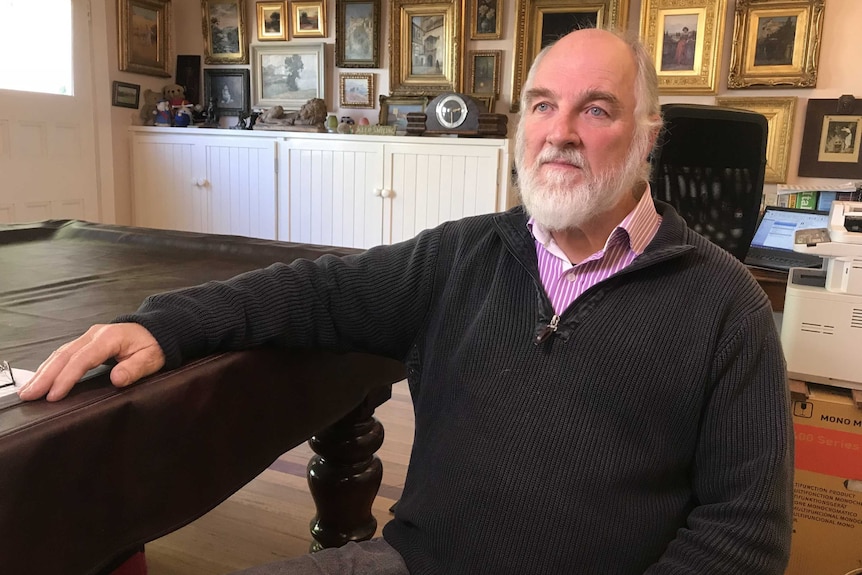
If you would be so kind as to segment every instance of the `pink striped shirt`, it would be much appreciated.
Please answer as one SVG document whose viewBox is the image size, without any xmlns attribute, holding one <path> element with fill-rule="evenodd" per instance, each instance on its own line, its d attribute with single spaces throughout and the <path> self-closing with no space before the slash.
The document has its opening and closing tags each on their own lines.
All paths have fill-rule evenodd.
<svg viewBox="0 0 862 575">
<path fill-rule="evenodd" d="M 530 218 L 527 224 L 535 240 L 540 278 L 556 314 L 560 314 L 578 297 L 586 290 L 628 266 L 636 257 L 641 254 L 657 232 L 662 219 L 655 209 L 649 188 L 647 188 L 637 205 L 610 234 L 603 248 L 576 265 L 571 263 L 547 230 Z"/>
</svg>

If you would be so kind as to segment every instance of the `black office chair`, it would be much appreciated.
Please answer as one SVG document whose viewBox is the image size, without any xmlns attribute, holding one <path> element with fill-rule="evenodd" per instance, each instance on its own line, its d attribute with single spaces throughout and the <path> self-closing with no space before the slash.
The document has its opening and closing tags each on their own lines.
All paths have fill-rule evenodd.
<svg viewBox="0 0 862 575">
<path fill-rule="evenodd" d="M 757 224 L 760 209 L 766 163 L 767 121 L 762 114 L 716 106 L 674 103 L 661 106 L 665 125 L 652 156 L 652 178 L 651 185 L 653 196 L 674 206 L 691 228 L 728 251 L 740 260 L 744 261 Z"/>
</svg>

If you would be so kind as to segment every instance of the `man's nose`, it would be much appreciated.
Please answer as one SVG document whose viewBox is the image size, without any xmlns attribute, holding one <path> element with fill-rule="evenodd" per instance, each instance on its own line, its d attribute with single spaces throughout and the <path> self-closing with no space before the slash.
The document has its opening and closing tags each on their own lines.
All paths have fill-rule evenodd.
<svg viewBox="0 0 862 575">
<path fill-rule="evenodd" d="M 556 147 L 561 148 L 571 146 L 579 146 L 581 142 L 577 114 L 565 113 L 561 111 L 556 114 L 551 120 L 551 124 L 547 136 L 547 141 Z"/>
</svg>

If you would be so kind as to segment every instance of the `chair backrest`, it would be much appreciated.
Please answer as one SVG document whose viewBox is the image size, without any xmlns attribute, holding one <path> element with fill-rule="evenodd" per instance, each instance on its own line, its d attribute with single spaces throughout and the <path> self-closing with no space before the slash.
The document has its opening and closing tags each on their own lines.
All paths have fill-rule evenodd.
<svg viewBox="0 0 862 575">
<path fill-rule="evenodd" d="M 653 152 L 651 185 L 653 196 L 674 206 L 691 228 L 744 261 L 755 230 L 760 209 L 766 163 L 767 122 L 763 114 L 715 106 L 676 103 L 662 105 L 664 127 Z"/>
</svg>

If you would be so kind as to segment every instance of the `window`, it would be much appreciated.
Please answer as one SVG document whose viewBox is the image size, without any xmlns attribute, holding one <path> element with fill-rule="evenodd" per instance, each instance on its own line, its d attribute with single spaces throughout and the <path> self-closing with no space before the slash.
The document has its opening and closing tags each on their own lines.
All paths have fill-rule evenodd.
<svg viewBox="0 0 862 575">
<path fill-rule="evenodd" d="M 0 89 L 29 91 L 73 96 L 72 65 L 72 0 L 0 0 L 0 85 Z"/>
</svg>

